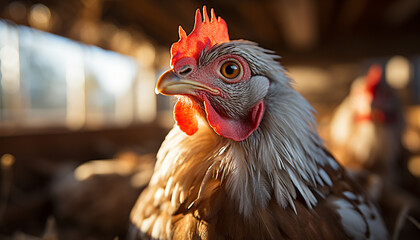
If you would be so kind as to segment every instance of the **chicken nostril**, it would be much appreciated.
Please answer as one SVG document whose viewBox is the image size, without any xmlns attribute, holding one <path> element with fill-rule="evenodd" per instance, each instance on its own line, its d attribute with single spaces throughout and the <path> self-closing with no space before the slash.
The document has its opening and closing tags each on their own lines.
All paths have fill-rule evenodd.
<svg viewBox="0 0 420 240">
<path fill-rule="evenodd" d="M 188 75 L 191 71 L 192 73 L 192 67 L 188 65 L 183 67 L 178 71 L 178 73 L 179 75 L 184 76 Z"/>
</svg>

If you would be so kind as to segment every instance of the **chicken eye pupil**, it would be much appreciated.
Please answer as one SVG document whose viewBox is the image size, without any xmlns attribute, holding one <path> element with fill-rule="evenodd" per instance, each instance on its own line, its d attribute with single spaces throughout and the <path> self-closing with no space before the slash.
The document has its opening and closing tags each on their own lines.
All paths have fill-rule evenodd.
<svg viewBox="0 0 420 240">
<path fill-rule="evenodd" d="M 225 70 L 228 75 L 233 75 L 238 68 L 238 67 L 232 64 L 230 66 L 229 64 L 226 68 L 226 70 Z"/>
<path fill-rule="evenodd" d="M 226 78 L 231 79 L 237 78 L 241 71 L 240 67 L 237 62 L 232 61 L 228 61 L 223 64 L 220 70 L 222 75 Z"/>
</svg>

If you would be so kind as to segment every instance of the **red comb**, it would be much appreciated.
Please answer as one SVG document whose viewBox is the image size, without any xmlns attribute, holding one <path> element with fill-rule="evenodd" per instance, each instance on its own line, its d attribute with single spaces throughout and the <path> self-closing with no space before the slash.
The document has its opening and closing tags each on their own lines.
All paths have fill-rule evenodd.
<svg viewBox="0 0 420 240">
<path fill-rule="evenodd" d="M 377 64 L 373 64 L 370 68 L 366 77 L 366 90 L 371 93 L 373 94 L 375 91 L 380 82 L 382 75 L 382 68 L 381 66 Z"/>
<path fill-rule="evenodd" d="M 197 61 L 201 52 L 205 47 L 209 48 L 213 46 L 218 43 L 227 42 L 229 41 L 228 29 L 225 21 L 221 17 L 216 18 L 215 14 L 213 9 L 211 9 L 211 18 L 209 21 L 209 17 L 207 14 L 207 10 L 205 5 L 203 8 L 203 20 L 199 9 L 196 10 L 195 23 L 193 31 L 187 36 L 186 32 L 182 28 L 180 25 L 179 30 L 179 34 L 180 38 L 178 42 L 174 43 L 171 48 L 171 66 L 172 68 L 177 60 L 183 57 L 194 57 Z"/>
</svg>

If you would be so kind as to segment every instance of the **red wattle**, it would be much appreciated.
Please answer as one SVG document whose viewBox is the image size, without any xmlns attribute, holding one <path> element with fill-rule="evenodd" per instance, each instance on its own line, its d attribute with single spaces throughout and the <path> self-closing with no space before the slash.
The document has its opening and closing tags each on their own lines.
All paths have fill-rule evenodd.
<svg viewBox="0 0 420 240">
<path fill-rule="evenodd" d="M 205 110 L 207 114 L 207 119 L 211 127 L 220 135 L 226 138 L 232 139 L 236 141 L 242 141 L 249 137 L 258 127 L 262 119 L 264 112 L 264 105 L 263 100 L 259 101 L 250 111 L 248 117 L 245 119 L 238 120 L 229 118 L 221 115 L 215 110 L 209 102 L 206 97 L 204 101 L 205 106 Z"/>
<path fill-rule="evenodd" d="M 190 136 L 194 134 L 198 131 L 198 127 L 197 112 L 194 104 L 190 98 L 185 96 L 178 96 L 178 100 L 175 106 L 174 113 L 174 117 L 180 129 L 188 135 Z"/>
</svg>

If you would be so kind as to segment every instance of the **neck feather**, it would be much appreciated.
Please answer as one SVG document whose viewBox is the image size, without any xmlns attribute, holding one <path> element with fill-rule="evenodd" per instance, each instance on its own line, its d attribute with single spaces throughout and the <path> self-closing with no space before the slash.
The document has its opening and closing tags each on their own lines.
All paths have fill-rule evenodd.
<svg viewBox="0 0 420 240">
<path fill-rule="evenodd" d="M 150 184 L 163 181 L 168 182 L 165 189 L 183 189 L 187 195 L 188 190 L 196 186 L 201 186 L 196 198 L 199 200 L 208 180 L 215 178 L 220 180 L 230 198 L 235 201 L 241 214 L 250 216 L 255 206 L 266 206 L 271 199 L 275 198 L 278 204 L 284 207 L 289 206 L 295 210 L 294 202 L 299 194 L 310 208 L 317 204 L 316 189 L 318 185 L 332 185 L 331 180 L 321 167 L 327 164 L 337 170 L 339 166 L 324 150 L 323 143 L 316 130 L 316 122 L 313 116 L 313 109 L 305 99 L 291 87 L 279 82 L 273 82 L 265 99 L 266 112 L 258 130 L 245 140 L 238 142 L 220 137 L 205 122 L 194 136 L 187 136 L 176 126 L 168 135 L 157 155 L 158 159 L 155 172 Z M 174 183 L 179 186 L 173 188 Z"/>
<path fill-rule="evenodd" d="M 309 207 L 315 206 L 317 202 L 313 189 L 318 185 L 323 185 L 330 182 L 327 175 L 320 173 L 323 165 L 328 164 L 337 170 L 338 166 L 332 158 L 328 156 L 323 147 L 323 143 L 316 130 L 316 122 L 313 116 L 313 109 L 303 97 L 290 87 L 272 85 L 265 101 L 267 108 L 263 120 L 258 130 L 243 142 L 231 142 L 232 149 L 237 157 L 231 161 L 233 165 L 227 185 L 230 193 L 238 201 L 241 212 L 246 214 L 250 213 L 249 207 L 253 204 L 266 205 L 273 196 L 279 204 L 285 207 L 290 205 L 294 209 L 293 201 L 300 194 Z"/>
</svg>

